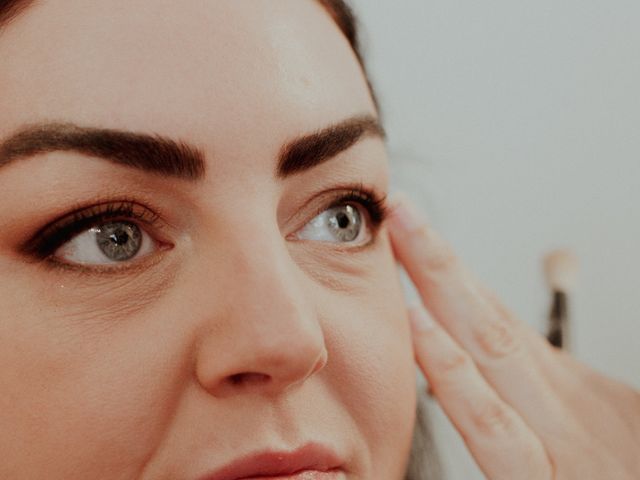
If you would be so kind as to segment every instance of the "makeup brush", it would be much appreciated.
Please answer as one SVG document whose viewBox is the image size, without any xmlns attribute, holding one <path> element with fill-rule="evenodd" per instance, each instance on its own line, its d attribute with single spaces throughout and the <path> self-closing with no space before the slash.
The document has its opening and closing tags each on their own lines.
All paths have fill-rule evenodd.
<svg viewBox="0 0 640 480">
<path fill-rule="evenodd" d="M 548 253 L 544 259 L 544 269 L 547 282 L 552 293 L 552 300 L 549 315 L 549 322 L 547 336 L 550 343 L 559 348 L 567 348 L 570 339 L 569 302 L 569 295 L 575 287 L 577 279 L 578 261 L 574 254 L 569 250 L 555 250 Z"/>
</svg>

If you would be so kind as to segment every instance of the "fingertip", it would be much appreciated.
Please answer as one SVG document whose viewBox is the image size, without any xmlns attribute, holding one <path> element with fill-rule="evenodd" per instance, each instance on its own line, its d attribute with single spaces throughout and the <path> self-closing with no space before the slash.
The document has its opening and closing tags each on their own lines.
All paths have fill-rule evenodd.
<svg viewBox="0 0 640 480">
<path fill-rule="evenodd" d="M 407 194 L 403 191 L 396 191 L 398 192 L 391 193 L 388 198 L 388 207 L 392 212 L 396 207 L 402 203 L 406 203 L 408 200 Z"/>
<path fill-rule="evenodd" d="M 422 213 L 418 211 L 417 207 L 415 205 L 404 192 L 397 192 L 392 197 L 389 203 L 390 217 L 390 222 L 395 229 L 403 231 L 410 232 L 415 230 L 426 224 L 426 219 Z"/>
</svg>

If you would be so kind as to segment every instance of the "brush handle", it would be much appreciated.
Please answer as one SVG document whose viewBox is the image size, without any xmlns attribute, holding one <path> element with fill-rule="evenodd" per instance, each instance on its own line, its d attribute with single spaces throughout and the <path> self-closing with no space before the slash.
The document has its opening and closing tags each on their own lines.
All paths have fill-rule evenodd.
<svg viewBox="0 0 640 480">
<path fill-rule="evenodd" d="M 554 347 L 563 348 L 566 343 L 566 332 L 568 324 L 568 304 L 566 292 L 556 290 L 553 294 L 553 299 L 551 309 L 549 316 L 549 327 L 547 335 L 548 340 Z"/>
</svg>

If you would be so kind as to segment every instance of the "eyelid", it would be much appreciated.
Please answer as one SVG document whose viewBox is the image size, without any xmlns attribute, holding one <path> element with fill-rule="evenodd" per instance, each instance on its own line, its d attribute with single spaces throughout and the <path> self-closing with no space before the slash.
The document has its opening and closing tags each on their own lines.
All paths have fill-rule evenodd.
<svg viewBox="0 0 640 480">
<path fill-rule="evenodd" d="M 386 205 L 387 195 L 379 191 L 376 187 L 368 186 L 361 181 L 356 183 L 351 183 L 339 184 L 327 190 L 324 190 L 310 197 L 301 207 L 300 211 L 307 210 L 308 205 L 316 201 L 320 201 L 321 205 L 316 208 L 312 218 L 321 213 L 325 210 L 341 204 L 344 197 L 351 194 L 358 195 L 363 198 L 368 197 L 375 200 L 380 203 L 383 210 L 386 210 Z M 325 197 L 330 197 L 330 200 L 318 200 Z"/>
<path fill-rule="evenodd" d="M 388 216 L 387 195 L 379 193 L 375 187 L 368 187 L 361 183 L 340 185 L 311 197 L 303 206 L 300 212 L 295 216 L 301 216 L 304 220 L 295 222 L 296 228 L 286 236 L 287 240 L 297 241 L 295 235 L 311 221 L 319 215 L 329 209 L 349 203 L 357 203 L 363 208 L 369 221 L 374 241 L 377 235 L 377 231 Z M 305 212 L 307 206 L 314 201 L 320 201 L 320 205 L 312 210 L 311 214 Z M 349 246 L 345 244 L 340 248 L 349 248 L 353 250 L 359 249 L 359 246 Z M 329 200 L 322 201 L 318 199 L 327 196 L 331 196 Z"/>
<path fill-rule="evenodd" d="M 162 257 L 159 255 L 148 254 L 138 259 L 120 264 L 101 265 L 81 264 L 60 261 L 54 258 L 46 260 L 48 267 L 54 270 L 59 270 L 69 272 L 78 275 L 90 277 L 95 275 L 116 277 L 129 277 L 137 273 L 141 273 L 150 268 L 161 261 Z M 160 245 L 160 249 L 168 249 L 169 247 Z"/>
<path fill-rule="evenodd" d="M 78 206 L 71 211 L 50 222 L 31 236 L 19 249 L 29 259 L 36 261 L 47 260 L 56 267 L 88 273 L 125 273 L 148 267 L 153 260 L 148 258 L 126 262 L 119 266 L 98 267 L 85 265 L 77 265 L 53 259 L 52 255 L 65 243 L 81 232 L 107 220 L 131 221 L 142 227 L 146 226 L 154 232 L 147 232 L 157 244 L 159 249 L 168 249 L 174 246 L 163 234 L 163 230 L 176 228 L 157 213 L 157 209 L 150 207 L 147 201 L 143 204 L 134 199 L 120 197 Z M 304 222 L 287 237 L 293 235 L 308 222 L 328 209 L 349 203 L 357 203 L 365 210 L 374 241 L 377 236 L 377 231 L 385 219 L 388 211 L 386 203 L 387 195 L 378 191 L 375 187 L 368 187 L 361 183 L 350 183 L 336 186 L 329 190 L 322 191 L 305 202 L 294 217 L 304 218 Z M 369 245 L 353 246 L 336 244 L 335 249 L 355 252 Z M 320 202 L 309 217 L 308 206 L 315 201 Z M 147 255 L 154 258 L 158 255 Z"/>
<path fill-rule="evenodd" d="M 58 248 L 78 234 L 107 220 L 116 220 L 129 221 L 158 231 L 166 224 L 156 212 L 150 208 L 141 204 L 134 200 L 118 199 L 81 207 L 76 209 L 49 223 L 35 233 L 22 247 L 22 253 L 38 259 L 44 259 L 50 257 Z"/>
</svg>

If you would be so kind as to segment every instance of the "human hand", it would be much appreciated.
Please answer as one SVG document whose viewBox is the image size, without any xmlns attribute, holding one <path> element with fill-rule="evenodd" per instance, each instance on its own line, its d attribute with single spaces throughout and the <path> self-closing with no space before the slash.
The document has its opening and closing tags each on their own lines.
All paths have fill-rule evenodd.
<svg viewBox="0 0 640 480">
<path fill-rule="evenodd" d="M 484 474 L 491 480 L 559 479 L 566 480 L 606 479 L 629 480 L 640 478 L 640 392 L 594 371 L 564 352 L 549 345 L 545 338 L 520 321 L 471 275 L 446 242 L 423 221 L 403 196 L 391 208 L 389 232 L 395 254 L 408 273 L 433 321 L 422 306 L 411 308 L 409 312 L 416 360 L 428 381 L 432 392 L 459 433 Z"/>
</svg>

